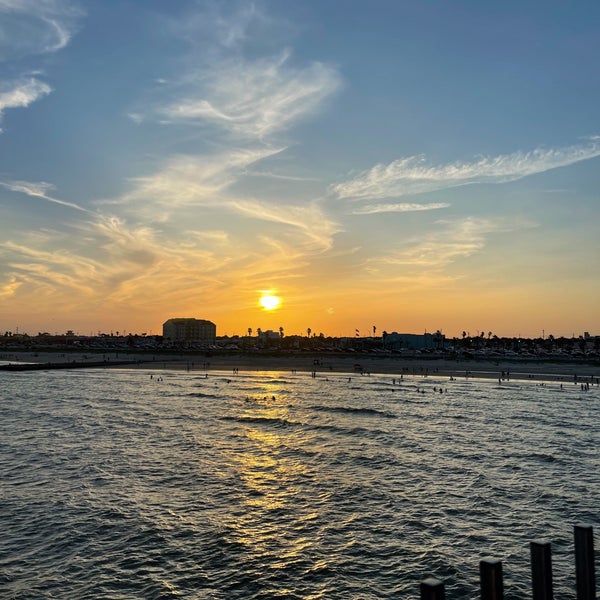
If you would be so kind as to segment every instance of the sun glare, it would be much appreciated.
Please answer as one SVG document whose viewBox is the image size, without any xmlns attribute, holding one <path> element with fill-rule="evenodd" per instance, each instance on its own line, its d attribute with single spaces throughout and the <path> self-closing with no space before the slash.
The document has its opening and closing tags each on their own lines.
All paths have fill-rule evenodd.
<svg viewBox="0 0 600 600">
<path fill-rule="evenodd" d="M 280 298 L 276 296 L 269 294 L 263 294 L 260 299 L 260 306 L 266 311 L 271 311 L 276 309 L 280 306 L 281 302 Z"/>
</svg>

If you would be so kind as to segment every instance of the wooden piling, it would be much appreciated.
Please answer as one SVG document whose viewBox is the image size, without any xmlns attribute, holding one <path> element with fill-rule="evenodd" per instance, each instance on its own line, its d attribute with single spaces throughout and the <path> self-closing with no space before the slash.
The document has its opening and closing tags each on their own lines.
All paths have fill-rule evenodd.
<svg viewBox="0 0 600 600">
<path fill-rule="evenodd" d="M 504 595 L 502 565 L 500 560 L 489 557 L 485 557 L 480 562 L 480 574 L 481 596 L 481 600 L 504 600 Z"/>
<path fill-rule="evenodd" d="M 551 543 L 543 541 L 534 541 L 530 543 L 531 561 L 532 585 L 532 600 L 553 600 L 552 564 L 551 559 Z"/>
<path fill-rule="evenodd" d="M 593 535 L 593 528 L 588 525 L 575 525 L 574 530 L 575 555 L 577 600 L 596 600 L 596 595 L 595 569 L 594 558 Z"/>
<path fill-rule="evenodd" d="M 576 600 L 597 600 L 596 593 L 595 558 L 593 540 L 593 529 L 591 525 L 579 524 L 574 526 L 575 570 L 576 568 Z M 553 582 L 551 544 L 547 541 L 536 540 L 530 543 L 532 600 L 553 600 Z M 502 561 L 491 557 L 485 557 L 480 560 L 480 574 L 481 600 L 504 600 L 504 591 Z M 432 576 L 420 582 L 420 600 L 445 600 L 445 591 L 443 582 Z"/>
<path fill-rule="evenodd" d="M 444 583 L 437 579 L 431 577 L 422 581 L 420 585 L 420 596 L 421 600 L 445 600 L 445 594 Z"/>
</svg>

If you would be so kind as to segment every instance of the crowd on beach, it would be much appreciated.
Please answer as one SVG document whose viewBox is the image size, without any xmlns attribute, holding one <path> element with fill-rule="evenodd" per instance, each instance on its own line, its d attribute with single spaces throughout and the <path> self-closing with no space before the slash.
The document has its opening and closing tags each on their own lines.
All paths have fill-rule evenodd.
<svg viewBox="0 0 600 600">
<path fill-rule="evenodd" d="M 496 379 L 500 385 L 513 380 L 524 380 L 557 381 L 564 384 L 572 381 L 588 390 L 588 385 L 599 385 L 600 381 L 597 375 L 599 364 L 596 360 L 585 361 L 577 360 L 555 362 L 524 359 L 510 360 L 441 359 L 422 356 L 408 358 L 394 355 L 350 354 L 308 355 L 304 353 L 273 355 L 265 355 L 250 353 L 204 354 L 176 354 L 166 353 L 158 354 L 117 352 L 100 354 L 85 352 L 7 352 L 0 355 L 0 362 L 77 365 L 83 367 L 90 364 L 116 368 L 120 366 L 148 368 L 154 370 L 185 370 L 189 372 L 229 371 L 235 375 L 243 371 L 273 371 L 306 372 L 315 377 L 330 373 L 347 373 L 366 377 L 373 373 L 419 377 L 444 376 L 452 380 L 459 377 Z"/>
</svg>

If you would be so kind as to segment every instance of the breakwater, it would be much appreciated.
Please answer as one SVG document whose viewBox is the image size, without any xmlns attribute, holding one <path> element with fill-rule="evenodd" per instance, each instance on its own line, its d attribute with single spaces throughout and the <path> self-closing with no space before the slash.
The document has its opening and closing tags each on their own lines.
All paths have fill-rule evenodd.
<svg viewBox="0 0 600 600">
<path fill-rule="evenodd" d="M 138 360 L 114 360 L 90 361 L 80 362 L 73 360 L 74 361 L 51 362 L 41 363 L 43 362 L 29 363 L 12 363 L 0 365 L 0 371 L 14 371 L 18 372 L 25 371 L 38 371 L 47 370 L 70 369 L 101 368 L 105 368 L 121 366 L 128 366 L 142 363 Z"/>
</svg>

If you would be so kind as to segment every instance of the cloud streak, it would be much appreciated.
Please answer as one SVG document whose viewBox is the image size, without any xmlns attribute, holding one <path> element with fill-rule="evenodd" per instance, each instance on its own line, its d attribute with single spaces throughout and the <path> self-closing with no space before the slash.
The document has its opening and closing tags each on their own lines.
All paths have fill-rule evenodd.
<svg viewBox="0 0 600 600">
<path fill-rule="evenodd" d="M 436 210 L 450 207 L 450 203 L 429 203 L 425 204 L 411 203 L 394 203 L 392 204 L 377 204 L 367 205 L 360 208 L 356 208 L 350 212 L 350 214 L 357 215 L 363 215 L 394 212 L 414 212 Z"/>
<path fill-rule="evenodd" d="M 24 194 L 36 198 L 42 199 L 47 201 L 53 203 L 85 212 L 89 212 L 88 210 L 74 203 L 62 200 L 49 195 L 48 192 L 56 188 L 54 185 L 44 182 L 11 181 L 5 182 L 0 181 L 0 187 L 1 187 L 10 191 Z"/>
<path fill-rule="evenodd" d="M 65 47 L 69 42 L 76 29 L 78 20 L 82 15 L 82 11 L 74 3 L 61 0 L 0 0 L 0 31 L 0 57 L 9 58 L 19 58 L 23 56 L 55 52 Z"/>
<path fill-rule="evenodd" d="M 472 162 L 460 162 L 438 165 L 430 165 L 422 155 L 403 158 L 387 164 L 379 164 L 349 180 L 330 187 L 330 192 L 341 199 L 366 200 L 413 195 L 455 187 L 481 183 L 497 184 L 515 181 L 531 175 L 566 166 L 600 156 L 600 141 L 593 137 L 587 144 L 555 149 L 539 148 L 529 152 L 520 152 L 494 157 L 483 157 Z"/>
</svg>

